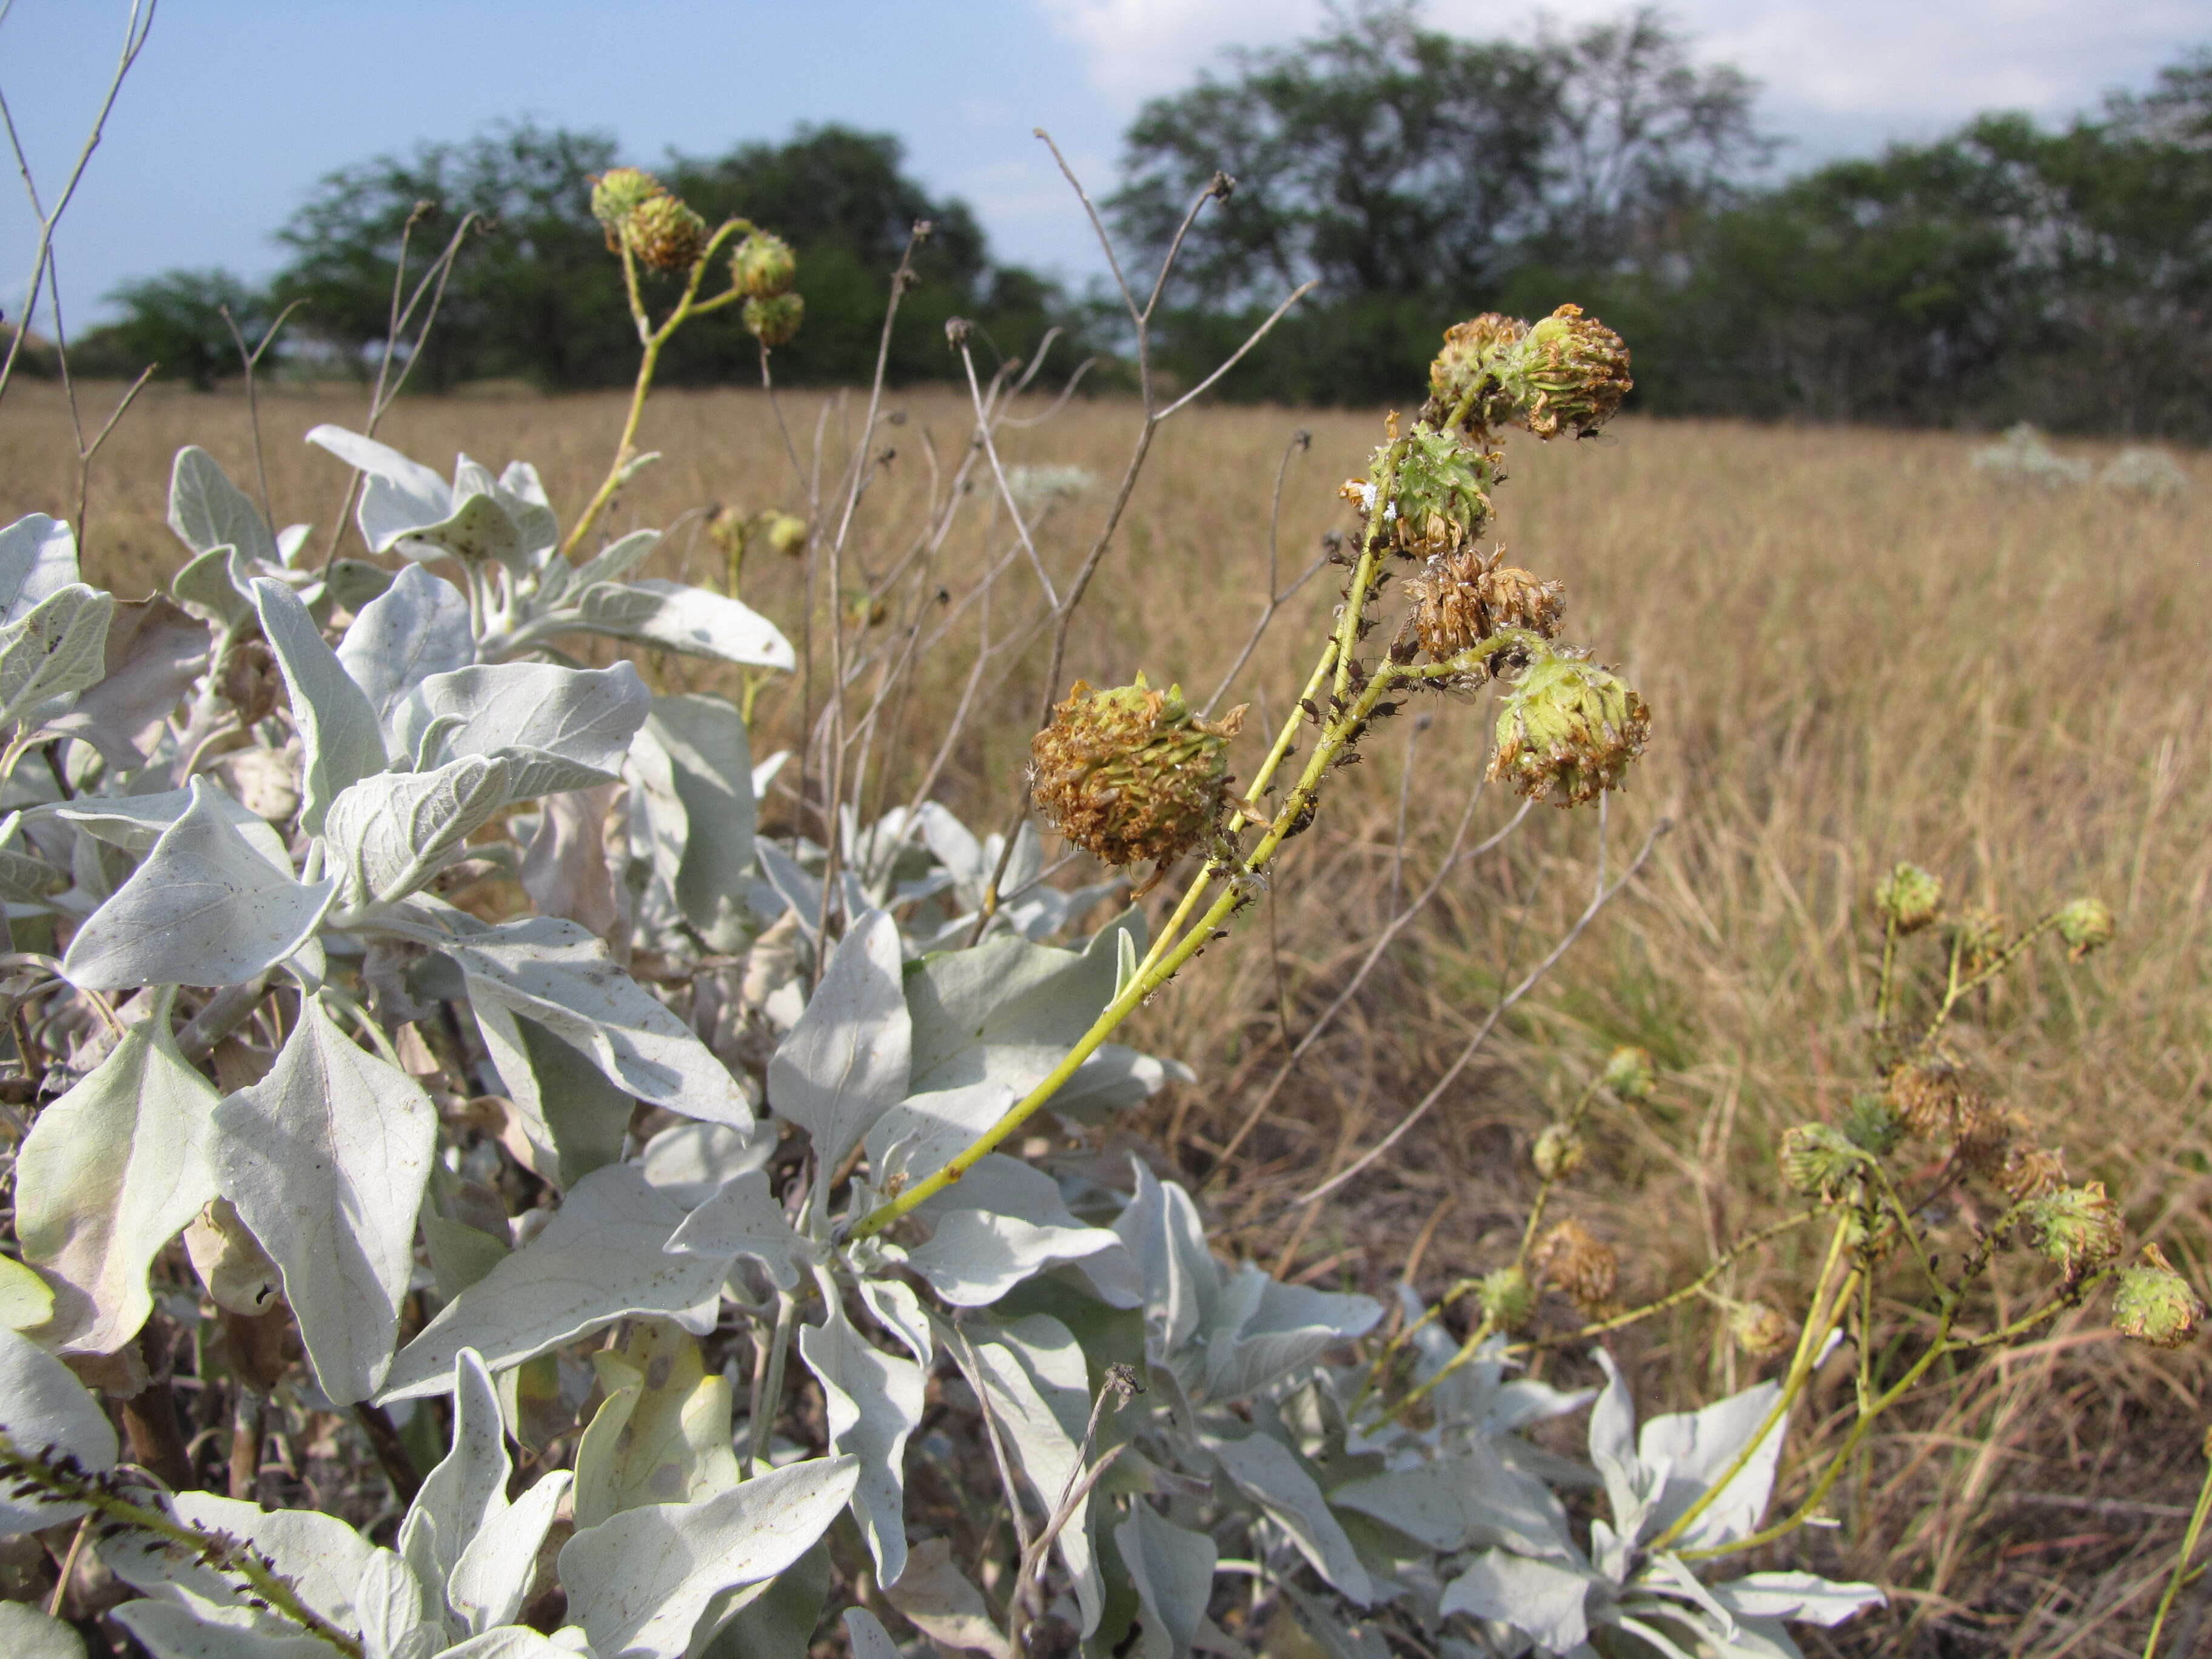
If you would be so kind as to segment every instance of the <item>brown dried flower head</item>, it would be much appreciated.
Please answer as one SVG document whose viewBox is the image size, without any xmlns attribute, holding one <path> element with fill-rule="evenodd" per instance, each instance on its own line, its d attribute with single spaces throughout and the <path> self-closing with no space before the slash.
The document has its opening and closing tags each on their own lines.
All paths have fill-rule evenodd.
<svg viewBox="0 0 2212 1659">
<path fill-rule="evenodd" d="M 1505 375 L 1529 330 L 1526 322 L 1493 312 L 1452 325 L 1445 331 L 1443 348 L 1431 365 L 1430 377 L 1432 401 L 1425 413 L 1439 423 L 1451 422 L 1477 431 L 1500 424 L 1511 416 L 1516 399 L 1504 384 Z"/>
<path fill-rule="evenodd" d="M 1595 1316 L 1611 1304 L 1618 1291 L 1620 1261 L 1613 1248 L 1597 1239 L 1580 1221 L 1570 1218 L 1557 1224 L 1543 1236 L 1531 1258 L 1540 1279 L 1568 1296 L 1584 1314 Z"/>
<path fill-rule="evenodd" d="M 1503 701 L 1489 775 L 1510 782 L 1518 793 L 1565 807 L 1583 804 L 1623 783 L 1629 765 L 1641 754 L 1649 735 L 1650 717 L 1642 698 L 1623 679 L 1577 653 L 1547 646 L 1523 668 Z"/>
<path fill-rule="evenodd" d="M 647 198 L 636 204 L 623 222 L 624 234 L 635 257 L 653 271 L 673 272 L 688 270 L 697 259 L 708 237 L 708 228 L 703 218 L 678 198 L 662 192 Z"/>
<path fill-rule="evenodd" d="M 1061 835 L 1112 866 L 1145 860 L 1169 864 L 1196 843 L 1218 820 L 1229 779 L 1225 748 L 1242 724 L 1241 706 L 1217 722 L 1200 720 L 1188 708 L 1177 685 L 1163 690 L 1149 686 L 1141 672 L 1132 685 L 1097 690 L 1078 680 L 1046 727 L 1032 739 L 1031 787 L 1034 801 Z"/>
<path fill-rule="evenodd" d="M 2006 1161 L 1996 1176 L 1997 1183 L 2011 1200 L 2017 1203 L 2040 1197 L 2066 1185 L 2067 1174 L 2063 1154 L 2056 1149 L 2014 1143 L 2008 1151 Z"/>
<path fill-rule="evenodd" d="M 1941 1061 L 1901 1064 L 1886 1079 L 1887 1098 L 1910 1133 L 1923 1138 L 1947 1140 L 1964 1138 L 1979 1125 L 1990 1109 L 1988 1098 L 1959 1068 Z"/>
<path fill-rule="evenodd" d="M 1501 565 L 1502 547 L 1486 556 L 1470 546 L 1452 553 L 1433 556 L 1405 590 L 1413 605 L 1412 623 L 1424 650 L 1432 660 L 1442 661 L 1507 629 L 1527 629 L 1548 639 L 1556 637 L 1562 620 L 1564 586 L 1559 581 L 1542 581 L 1528 570 Z"/>
</svg>

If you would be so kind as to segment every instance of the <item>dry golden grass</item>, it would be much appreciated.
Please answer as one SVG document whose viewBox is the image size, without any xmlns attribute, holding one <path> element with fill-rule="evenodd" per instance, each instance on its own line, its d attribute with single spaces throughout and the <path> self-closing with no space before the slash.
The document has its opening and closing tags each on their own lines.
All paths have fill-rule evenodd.
<svg viewBox="0 0 2212 1659">
<path fill-rule="evenodd" d="M 1526 1192 L 1525 1148 L 1556 1100 L 1620 1041 L 1647 1044 L 1667 1070 L 1659 1097 L 1631 1121 L 1605 1120 L 1565 1206 L 1622 1248 L 1629 1297 L 1678 1281 L 1775 1207 L 1771 1148 L 1788 1125 L 1836 1112 L 1867 1078 L 1862 1017 L 1871 996 L 1867 890 L 1889 862 L 1909 856 L 2018 921 L 2076 893 L 2105 896 L 2121 917 L 2117 944 L 2078 968 L 2049 951 L 1969 1018 L 1970 1048 L 2012 1103 L 2204 1283 L 2212 769 L 2203 638 L 2212 606 L 2212 472 L 2179 504 L 2139 503 L 2095 491 L 2021 496 L 1968 470 L 1966 438 L 1629 422 L 1600 444 L 1512 447 L 1500 531 L 1518 562 L 1568 583 L 1568 635 L 1627 672 L 1654 710 L 1653 744 L 1611 818 L 1615 866 L 1659 817 L 1674 821 L 1649 866 L 1426 1124 L 1340 1198 L 1300 1210 L 1287 1200 L 1376 1139 L 1427 1088 L 1495 994 L 1584 902 L 1598 819 L 1553 812 L 1447 887 L 1224 1170 L 1212 1156 L 1404 892 L 1425 883 L 1489 747 L 1482 708 L 1438 702 L 1377 732 L 1250 922 L 1149 1013 L 1142 1040 L 1199 1068 L 1139 1129 L 1214 1189 L 1224 1243 L 1313 1280 L 1429 1290 L 1498 1258 Z M 2199 1358 L 2121 1352 L 2094 1311 L 2062 1321 L 2035 1346 L 1961 1371 L 1897 1425 L 1841 1510 L 1861 1524 L 1793 1547 L 1906 1588 L 1890 1613 L 1826 1640 L 1828 1651 L 2049 1655 L 2134 1651 L 2197 1481 L 2204 1377 Z M 1206 695 L 1237 651 L 1265 595 L 1270 489 L 1292 429 L 1314 433 L 1282 495 L 1284 572 L 1303 568 L 1379 432 L 1373 416 L 1205 409 L 1171 422 L 1070 645 L 1068 674 L 1115 681 L 1140 666 Z M 244 482 L 253 475 L 242 399 L 155 393 L 118 429 L 93 476 L 89 562 L 96 577 L 136 592 L 176 562 L 161 519 L 169 454 L 199 441 Z M 733 392 L 663 398 L 643 437 L 666 454 L 623 502 L 618 529 L 714 505 L 795 505 L 800 495 L 764 398 Z M 458 398 L 402 404 L 380 435 L 437 466 L 461 447 L 493 465 L 529 457 L 570 514 L 599 476 L 621 416 L 615 399 Z M 863 576 L 902 551 L 934 462 L 949 471 L 968 436 L 964 404 L 935 391 L 896 395 L 896 455 L 861 507 L 852 555 Z M 974 821 L 996 820 L 1015 797 L 1041 664 L 1034 652 L 991 685 L 941 793 Z M 0 518 L 72 505 L 73 467 L 51 387 L 27 387 L 0 410 Z M 356 421 L 359 397 L 277 393 L 262 409 L 278 518 L 330 518 L 344 477 L 298 437 L 315 420 Z M 1700 1303 L 1630 1341 L 1657 1397 L 1701 1398 L 1749 1376 Z M 1237 690 L 1279 720 L 1323 629 L 1334 588 L 1319 578 L 1285 611 Z M 1129 408 L 1100 402 L 1008 439 L 1009 459 L 1076 463 L 1117 477 L 1134 427 Z M 931 734 L 975 638 L 963 618 L 905 724 Z M 1103 509 L 1103 489 L 1047 522 L 1042 551 L 1064 570 Z M 749 568 L 745 597 L 796 627 L 797 565 Z M 1784 1303 L 1804 1267 L 1787 1249 L 1727 1286 Z M 1034 611 L 1034 588 L 1009 585 L 994 624 L 1002 635 Z M 785 410 L 805 453 L 824 402 L 795 394 Z M 662 560 L 713 568 L 694 518 Z M 973 568 L 975 544 L 948 546 L 945 572 Z M 832 436 L 859 419 L 850 402 L 825 410 Z M 790 700 L 763 708 L 788 740 Z"/>
</svg>

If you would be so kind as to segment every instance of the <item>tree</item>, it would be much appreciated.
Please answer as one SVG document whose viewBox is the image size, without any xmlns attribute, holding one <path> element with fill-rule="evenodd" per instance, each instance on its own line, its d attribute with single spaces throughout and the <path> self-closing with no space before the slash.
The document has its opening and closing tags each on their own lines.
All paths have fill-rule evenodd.
<svg viewBox="0 0 2212 1659">
<path fill-rule="evenodd" d="M 1124 185 L 1109 204 L 1118 229 L 1155 257 L 1165 249 L 1190 201 L 1218 167 L 1237 179 L 1237 193 L 1195 226 L 1182 255 L 1170 357 L 1200 357 L 1246 319 L 1205 314 L 1270 305 L 1290 285 L 1316 278 L 1321 295 L 1261 356 L 1241 390 L 1340 399 L 1386 396 L 1433 352 L 1433 327 L 1414 318 L 1495 307 L 1523 309 L 1553 292 L 1658 259 L 1678 242 L 1681 222 L 1766 153 L 1750 120 L 1751 83 L 1735 70 L 1697 67 L 1682 37 L 1650 9 L 1566 35 L 1475 42 L 1424 28 L 1413 4 L 1363 4 L 1316 38 L 1287 48 L 1234 54 L 1232 75 L 1146 104 L 1127 135 Z"/>
<path fill-rule="evenodd" d="M 196 390 L 209 391 L 218 379 L 240 370 L 239 352 L 225 310 L 250 343 L 256 343 L 270 312 L 265 297 L 226 270 L 175 270 L 121 284 L 104 298 L 123 310 L 120 319 L 88 334 L 82 344 L 84 369 L 134 374 L 149 364 L 159 364 L 161 377 L 185 379 Z"/>
<path fill-rule="evenodd" d="M 411 224 L 410 269 L 420 271 L 468 212 L 480 216 L 455 267 L 415 384 L 434 390 L 474 378 L 517 377 L 549 389 L 624 384 L 635 372 L 637 346 L 617 266 L 589 209 L 589 177 L 618 162 L 611 137 L 522 124 L 504 125 L 463 143 L 423 145 L 409 158 L 386 156 L 330 175 L 279 235 L 296 255 L 276 284 L 280 297 L 304 301 L 301 324 L 358 364 L 384 343 L 401 239 Z M 672 157 L 659 175 L 712 222 L 740 216 L 783 235 L 796 246 L 807 320 L 797 341 L 777 354 L 777 376 L 785 380 L 854 380 L 872 374 L 890 279 L 917 220 L 933 227 L 915 262 L 921 284 L 904 299 L 890 366 L 894 380 L 925 378 L 957 370 L 944 349 L 943 321 L 957 313 L 970 315 L 1006 356 L 1031 350 L 1059 307 L 1057 295 L 1035 277 L 993 266 L 981 228 L 963 203 L 935 198 L 902 171 L 903 150 L 896 138 L 830 126 L 802 129 L 790 143 L 744 144 L 719 157 Z M 674 383 L 750 381 L 758 374 L 757 349 L 731 312 L 684 332 L 667 356 L 662 378 Z M 647 301 L 662 300 L 673 279 L 647 276 Z"/>
</svg>

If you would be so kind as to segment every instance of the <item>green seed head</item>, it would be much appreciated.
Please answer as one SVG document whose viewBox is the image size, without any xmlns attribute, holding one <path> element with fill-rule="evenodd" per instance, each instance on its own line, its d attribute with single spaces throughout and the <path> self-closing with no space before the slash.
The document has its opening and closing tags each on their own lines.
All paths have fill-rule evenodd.
<svg viewBox="0 0 2212 1659">
<path fill-rule="evenodd" d="M 1877 1158 L 1886 1157 L 1903 1139 L 1906 1127 L 1896 1111 L 1881 1094 L 1862 1093 L 1855 1096 L 1845 1110 L 1839 1127 L 1847 1139 L 1860 1149 Z"/>
<path fill-rule="evenodd" d="M 1738 1305 L 1729 1315 L 1729 1333 L 1737 1346 L 1750 1358 L 1761 1360 L 1780 1352 L 1790 1341 L 1795 1331 L 1788 1319 L 1773 1307 L 1759 1302 Z"/>
<path fill-rule="evenodd" d="M 1524 1328 L 1534 1314 L 1538 1295 L 1524 1272 L 1517 1267 L 1507 1267 L 1492 1272 L 1482 1279 L 1477 1292 L 1480 1305 L 1497 1329 L 1512 1334 Z"/>
<path fill-rule="evenodd" d="M 2101 1182 L 2090 1182 L 2076 1187 L 2063 1188 L 2032 1200 L 2023 1207 L 2023 1218 L 2034 1247 L 2072 1279 L 2103 1266 L 2118 1256 L 2125 1243 L 2124 1225 Z"/>
<path fill-rule="evenodd" d="M 764 345 L 773 349 L 787 344 L 798 333 L 804 317 L 803 297 L 794 291 L 766 297 L 748 297 L 742 310 L 744 328 Z"/>
<path fill-rule="evenodd" d="M 2175 1271 L 2155 1244 L 2144 1246 L 2142 1261 L 2126 1269 L 2119 1276 L 2113 1303 L 2113 1324 L 2120 1334 L 2154 1347 L 2171 1349 L 2183 1346 L 2195 1335 L 2207 1309 L 2185 1279 Z"/>
<path fill-rule="evenodd" d="M 1856 1170 L 1864 1155 L 1843 1133 L 1828 1125 L 1814 1123 L 1795 1126 L 1785 1133 L 1780 1151 L 1780 1169 L 1784 1183 L 1792 1190 L 1808 1196 L 1837 1198 Z"/>
<path fill-rule="evenodd" d="M 2079 961 L 2110 942 L 2115 933 L 2114 917 L 2109 907 L 2103 901 L 2089 896 L 2072 900 L 2057 914 L 2057 928 L 2073 960 Z"/>
<path fill-rule="evenodd" d="M 769 544 L 776 553 L 795 558 L 804 553 L 809 538 L 809 526 L 805 520 L 790 514 L 779 512 L 769 515 L 766 530 Z"/>
<path fill-rule="evenodd" d="M 1389 508 L 1384 538 L 1401 553 L 1423 557 L 1449 554 L 1482 533 L 1492 514 L 1488 489 L 1493 475 L 1488 458 L 1455 433 L 1418 423 L 1398 453 L 1394 493 Z M 1373 477 L 1382 477 L 1390 461 L 1389 446 L 1373 459 Z"/>
<path fill-rule="evenodd" d="M 1516 395 L 1519 418 L 1539 438 L 1550 439 L 1565 428 L 1581 437 L 1595 431 L 1613 416 L 1634 383 L 1629 375 L 1630 354 L 1619 335 L 1572 304 L 1565 305 L 1529 328 L 1504 374 L 1504 386 Z"/>
<path fill-rule="evenodd" d="M 1630 763 L 1643 751 L 1650 725 L 1647 708 L 1636 691 L 1613 672 L 1568 651 L 1547 647 L 1534 655 L 1503 701 L 1489 775 L 1509 781 L 1517 792 L 1533 799 L 1548 799 L 1561 807 L 1583 804 L 1623 783 Z"/>
<path fill-rule="evenodd" d="M 1634 1103 L 1650 1097 L 1656 1085 L 1656 1065 L 1650 1053 L 1640 1046 L 1625 1045 L 1612 1051 L 1601 1077 L 1602 1083 L 1618 1099 Z"/>
<path fill-rule="evenodd" d="M 1177 685 L 1160 691 L 1139 675 L 1132 685 L 1097 690 L 1080 680 L 1054 711 L 1053 721 L 1032 739 L 1031 790 L 1036 805 L 1063 836 L 1113 866 L 1142 860 L 1170 863 L 1200 841 L 1220 815 L 1229 777 L 1225 749 L 1242 723 L 1242 707 L 1218 722 L 1200 720 L 1188 708 Z"/>
<path fill-rule="evenodd" d="M 1547 1181 L 1559 1181 L 1572 1174 L 1583 1163 L 1588 1146 L 1579 1132 L 1563 1122 L 1548 1125 L 1540 1134 L 1532 1149 L 1532 1162 L 1538 1174 Z"/>
<path fill-rule="evenodd" d="M 1935 921 L 1942 910 L 1944 891 L 1940 878 L 1911 863 L 1899 863 L 1876 884 L 1875 896 L 1877 909 L 1901 933 L 1914 933 Z"/>
<path fill-rule="evenodd" d="M 796 261 L 793 249 L 784 239 L 768 232 L 754 231 L 740 242 L 732 255 L 732 283 L 749 297 L 767 300 L 789 292 L 795 278 Z"/>
<path fill-rule="evenodd" d="M 665 189 L 651 173 L 633 167 L 618 167 L 591 179 L 590 208 L 594 217 L 603 228 L 610 251 L 619 251 L 623 227 L 637 208 L 651 198 L 665 195 Z"/>
<path fill-rule="evenodd" d="M 1432 399 L 1428 410 L 1438 422 L 1453 421 L 1478 434 L 1511 417 L 1516 400 L 1504 380 L 1528 331 L 1525 322 L 1498 313 L 1486 313 L 1450 326 L 1444 333 L 1443 348 L 1431 366 L 1430 380 Z"/>
</svg>

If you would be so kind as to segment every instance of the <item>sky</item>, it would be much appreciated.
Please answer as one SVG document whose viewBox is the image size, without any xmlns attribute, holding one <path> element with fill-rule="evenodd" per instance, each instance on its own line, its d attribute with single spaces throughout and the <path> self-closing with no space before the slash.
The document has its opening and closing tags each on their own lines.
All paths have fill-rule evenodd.
<svg viewBox="0 0 2212 1659">
<path fill-rule="evenodd" d="M 257 279 L 283 261 L 272 234 L 325 173 L 375 155 L 472 135 L 495 120 L 521 117 L 611 132 L 635 162 L 787 137 L 799 122 L 843 122 L 902 136 L 912 172 L 933 191 L 964 198 L 977 212 L 996 254 L 1081 283 L 1104 268 L 1081 211 L 1031 130 L 1047 127 L 1095 193 L 1112 188 L 1121 132 L 1145 99 L 1187 86 L 1231 48 L 1291 42 L 1326 20 L 1324 0 L 160 0 L 149 42 L 125 87 L 56 241 L 70 326 L 98 320 L 116 283 L 174 266 L 222 266 Z M 2021 109 L 2054 121 L 2093 105 L 2107 88 L 2146 86 L 2160 66 L 2212 38 L 2211 0 L 1677 0 L 1667 9 L 1707 60 L 1735 64 L 1763 84 L 1759 111 L 1792 166 L 1933 136 L 1985 108 Z M 12 0 L 0 21 L 0 86 L 39 182 L 50 197 L 66 174 L 100 103 L 121 40 L 128 0 Z M 1543 9 L 1494 0 L 1427 0 L 1428 22 L 1474 37 L 1528 33 L 1541 14 L 1566 25 L 1619 15 L 1620 0 L 1553 0 Z M 0 177 L 0 309 L 18 313 L 37 228 L 21 191 Z"/>
</svg>

